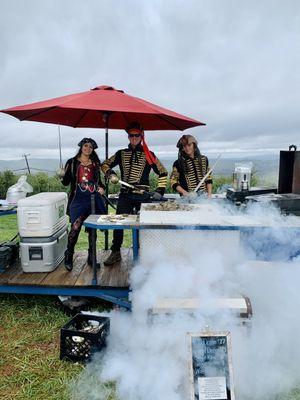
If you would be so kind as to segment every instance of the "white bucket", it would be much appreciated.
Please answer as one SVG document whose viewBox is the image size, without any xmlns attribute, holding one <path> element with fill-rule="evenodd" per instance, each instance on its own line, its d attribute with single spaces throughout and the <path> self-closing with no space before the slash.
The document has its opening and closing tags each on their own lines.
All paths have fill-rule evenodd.
<svg viewBox="0 0 300 400">
<path fill-rule="evenodd" d="M 18 179 L 17 183 L 8 188 L 7 192 L 6 199 L 9 204 L 17 204 L 18 200 L 23 199 L 26 197 L 27 193 L 33 192 L 33 189 L 31 185 L 27 183 L 27 175 L 23 175 Z"/>
<path fill-rule="evenodd" d="M 7 195 L 6 199 L 9 204 L 17 204 L 18 200 L 25 198 L 28 192 L 20 190 L 13 188 L 12 190 L 8 189 L 7 194 Z"/>
</svg>

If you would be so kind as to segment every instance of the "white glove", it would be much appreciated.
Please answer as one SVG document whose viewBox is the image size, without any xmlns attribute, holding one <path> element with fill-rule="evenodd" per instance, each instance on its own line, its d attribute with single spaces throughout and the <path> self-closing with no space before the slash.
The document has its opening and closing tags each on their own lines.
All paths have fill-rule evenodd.
<svg viewBox="0 0 300 400">
<path fill-rule="evenodd" d="M 64 168 L 60 168 L 56 170 L 56 173 L 61 180 L 65 175 L 65 170 Z"/>
<path fill-rule="evenodd" d="M 114 184 L 117 184 L 119 181 L 119 179 L 117 175 L 115 174 L 111 174 L 109 178 L 109 181 Z"/>
</svg>

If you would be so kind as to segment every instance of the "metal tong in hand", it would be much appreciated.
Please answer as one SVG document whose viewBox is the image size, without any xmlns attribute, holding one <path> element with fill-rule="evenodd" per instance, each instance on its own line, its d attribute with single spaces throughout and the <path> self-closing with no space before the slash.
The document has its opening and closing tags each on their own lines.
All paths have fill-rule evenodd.
<svg viewBox="0 0 300 400">
<path fill-rule="evenodd" d="M 140 194 L 144 194 L 148 195 L 151 201 L 167 201 L 160 193 L 156 192 L 150 192 L 140 188 L 136 186 L 123 181 L 122 180 L 118 180 L 119 183 L 124 186 L 134 190 L 135 192 Z"/>
</svg>

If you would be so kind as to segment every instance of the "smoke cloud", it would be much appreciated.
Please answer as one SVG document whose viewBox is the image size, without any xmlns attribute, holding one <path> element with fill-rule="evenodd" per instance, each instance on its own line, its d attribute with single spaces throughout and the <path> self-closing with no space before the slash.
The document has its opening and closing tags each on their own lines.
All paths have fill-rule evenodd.
<svg viewBox="0 0 300 400">
<path fill-rule="evenodd" d="M 231 331 L 235 392 L 236 398 L 242 400 L 267 400 L 288 392 L 299 384 L 300 337 L 299 332 L 300 323 L 297 317 L 300 303 L 299 285 L 300 277 L 300 258 L 295 250 L 299 245 L 299 235 L 295 227 L 298 222 L 295 216 L 282 216 L 277 210 L 270 207 L 250 207 L 245 211 L 216 205 L 215 212 L 226 216 L 230 215 L 243 224 L 247 220 L 258 226 L 268 225 L 268 229 L 256 229 L 240 235 L 241 246 L 237 251 L 236 236 L 232 236 L 233 247 L 227 237 L 225 247 L 220 232 L 208 239 L 194 240 L 198 232 L 189 232 L 194 239 L 189 241 L 184 237 L 185 253 L 174 256 L 164 251 L 163 240 L 158 241 L 155 248 L 143 248 L 142 263 L 134 267 L 131 276 L 133 312 L 113 311 L 108 314 L 111 319 L 111 331 L 106 350 L 95 356 L 82 375 L 73 391 L 73 400 L 113 399 L 115 390 L 119 400 L 148 400 L 152 399 L 183 400 L 190 397 L 189 373 L 188 366 L 189 358 L 187 332 L 200 332 L 208 326 L 213 331 Z M 168 315 L 150 316 L 148 311 L 158 300 L 165 298 L 197 298 L 200 306 L 195 313 L 179 312 Z M 240 317 L 227 310 L 215 309 L 214 304 L 217 298 L 241 297 L 241 293 L 249 297 L 253 308 L 253 317 L 250 324 L 242 326 Z M 179 244 L 181 231 L 177 231 Z M 166 235 L 167 231 L 160 231 L 161 235 Z M 262 251 L 264 241 L 266 252 Z M 175 251 L 178 244 L 173 243 Z"/>
</svg>

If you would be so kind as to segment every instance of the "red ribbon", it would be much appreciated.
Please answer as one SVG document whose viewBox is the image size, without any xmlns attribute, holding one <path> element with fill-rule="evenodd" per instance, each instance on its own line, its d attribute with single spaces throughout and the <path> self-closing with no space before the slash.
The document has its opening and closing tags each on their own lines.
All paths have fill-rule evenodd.
<svg viewBox="0 0 300 400">
<path fill-rule="evenodd" d="M 156 164 L 157 159 L 156 158 L 150 151 L 146 142 L 145 141 L 144 132 L 142 132 L 142 139 L 141 143 L 143 150 L 144 151 L 147 163 L 150 165 Z"/>
</svg>

